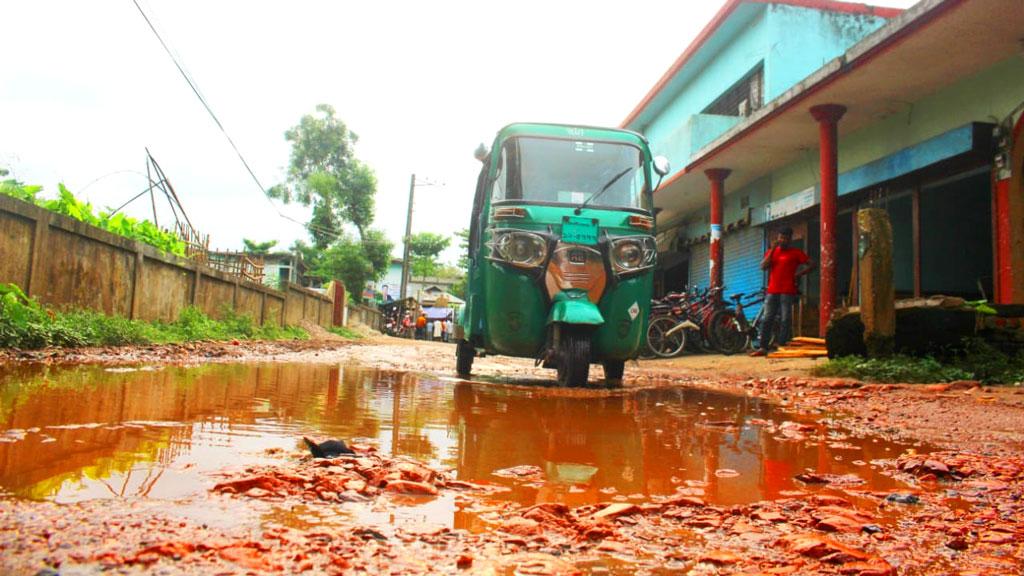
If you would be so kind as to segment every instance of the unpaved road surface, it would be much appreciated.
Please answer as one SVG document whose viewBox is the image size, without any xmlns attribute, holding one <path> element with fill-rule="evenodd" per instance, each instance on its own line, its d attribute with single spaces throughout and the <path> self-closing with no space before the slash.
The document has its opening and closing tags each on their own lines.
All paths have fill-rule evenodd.
<svg viewBox="0 0 1024 576">
<path fill-rule="evenodd" d="M 530 359 L 477 358 L 472 382 L 455 378 L 453 345 L 378 337 L 354 341 L 324 340 L 282 343 L 200 343 L 179 346 L 5 353 L 0 393 L 0 489 L 0 573 L 31 574 L 46 567 L 60 573 L 471 573 L 494 574 L 654 573 L 693 574 L 1018 574 L 1024 572 L 1024 396 L 1017 387 L 989 388 L 970 382 L 929 385 L 879 385 L 807 376 L 815 361 L 703 355 L 628 364 L 622 389 L 602 389 L 600 368 L 592 369 L 592 390 L 563 390 L 549 386 L 554 372 L 534 367 Z M 309 459 L 289 436 L 306 432 L 358 436 L 354 455 L 330 460 Z M 65 466 L 45 453 L 59 446 Z"/>
</svg>

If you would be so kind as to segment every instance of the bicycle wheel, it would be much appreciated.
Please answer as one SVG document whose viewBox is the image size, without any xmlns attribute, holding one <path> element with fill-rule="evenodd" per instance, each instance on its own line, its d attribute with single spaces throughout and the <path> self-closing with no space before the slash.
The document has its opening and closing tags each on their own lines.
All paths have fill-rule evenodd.
<svg viewBox="0 0 1024 576">
<path fill-rule="evenodd" d="M 671 316 L 661 316 L 651 320 L 647 332 L 647 345 L 651 352 L 660 357 L 671 357 L 679 354 L 686 344 L 686 330 L 679 330 L 672 334 L 666 334 L 679 323 Z"/>
<path fill-rule="evenodd" d="M 709 321 L 709 338 L 713 346 L 722 354 L 729 355 L 743 351 L 749 345 L 749 339 L 740 321 L 733 310 L 723 309 L 713 313 Z"/>
</svg>

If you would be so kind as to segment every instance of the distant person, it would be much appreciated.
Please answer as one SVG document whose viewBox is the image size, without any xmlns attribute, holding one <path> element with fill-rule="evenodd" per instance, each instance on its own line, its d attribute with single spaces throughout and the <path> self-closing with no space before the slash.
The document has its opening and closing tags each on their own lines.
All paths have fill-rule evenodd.
<svg viewBox="0 0 1024 576">
<path fill-rule="evenodd" d="M 443 320 L 435 320 L 433 323 L 433 328 L 432 332 L 433 336 L 433 340 L 441 341 L 443 334 Z"/>
<path fill-rule="evenodd" d="M 448 324 L 447 320 L 440 320 L 441 328 L 441 342 L 448 342 L 449 338 L 448 337 Z"/>
<path fill-rule="evenodd" d="M 421 313 L 416 321 L 416 339 L 424 339 L 427 322 L 426 315 Z"/>
<path fill-rule="evenodd" d="M 759 335 L 760 346 L 758 350 L 751 352 L 750 356 L 766 356 L 772 347 L 771 335 L 777 332 L 778 338 L 773 344 L 780 347 L 789 341 L 792 330 L 792 309 L 799 296 L 798 279 L 814 270 L 816 265 L 803 250 L 790 246 L 794 230 L 788 227 L 780 230 L 773 245 L 765 254 L 760 265 L 761 269 L 768 271 L 769 277 L 764 304 L 765 309 Z"/>
<path fill-rule="evenodd" d="M 410 314 L 407 312 L 403 314 L 402 323 L 402 336 L 408 338 L 413 337 L 413 325 Z"/>
</svg>

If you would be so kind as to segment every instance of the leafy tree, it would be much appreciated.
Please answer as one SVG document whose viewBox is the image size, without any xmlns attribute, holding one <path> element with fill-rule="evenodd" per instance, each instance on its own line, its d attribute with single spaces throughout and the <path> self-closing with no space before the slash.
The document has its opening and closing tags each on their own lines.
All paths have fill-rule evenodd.
<svg viewBox="0 0 1024 576">
<path fill-rule="evenodd" d="M 455 266 L 443 264 L 436 268 L 434 275 L 440 278 L 449 279 L 456 279 L 464 276 L 464 271 Z"/>
<path fill-rule="evenodd" d="M 452 285 L 451 290 L 452 294 L 464 300 L 466 299 L 467 284 L 468 280 L 468 275 L 463 275 L 457 282 Z"/>
<path fill-rule="evenodd" d="M 409 249 L 411 257 L 411 263 L 412 275 L 418 277 L 431 276 L 435 275 L 438 269 L 437 258 L 440 253 L 450 245 L 451 238 L 442 234 L 423 232 L 411 236 L 409 242 Z"/>
<path fill-rule="evenodd" d="M 358 301 L 362 301 L 362 291 L 368 282 L 382 278 L 390 259 L 391 244 L 380 230 L 367 230 L 367 237 L 361 241 L 346 234 L 339 238 L 322 254 L 314 272 L 318 276 L 324 279 L 338 278 L 343 282 L 352 298 Z M 367 242 L 372 237 L 374 242 Z"/>
<path fill-rule="evenodd" d="M 392 242 L 388 239 L 383 231 L 375 229 L 369 229 L 366 233 L 363 239 L 363 248 L 368 260 L 372 263 L 375 274 L 372 279 L 377 280 L 383 277 L 389 267 L 391 260 L 391 254 L 394 246 Z"/>
<path fill-rule="evenodd" d="M 357 229 L 360 239 L 364 238 L 373 218 L 375 204 L 376 178 L 372 170 L 354 157 L 354 146 L 358 138 L 342 121 L 335 117 L 335 110 L 330 105 L 321 104 L 316 107 L 316 113 L 303 116 L 297 125 L 285 132 L 285 138 L 293 145 L 286 183 L 277 185 L 268 190 L 268 195 L 288 203 L 294 202 L 313 207 L 313 217 L 308 226 L 315 245 L 322 249 L 327 247 L 332 239 L 340 236 L 342 223 L 350 223 Z"/>
<path fill-rule="evenodd" d="M 243 238 L 244 249 L 246 253 L 262 256 L 267 255 L 273 247 L 277 245 L 278 241 L 277 240 L 273 240 L 262 242 L 258 242 L 245 238 Z"/>
<path fill-rule="evenodd" d="M 459 244 L 460 254 L 457 266 L 464 271 L 468 271 L 469 265 L 469 228 L 464 228 L 455 232 L 455 236 L 459 239 Z"/>
<path fill-rule="evenodd" d="M 368 228 L 373 221 L 375 208 L 375 196 L 377 185 L 376 175 L 370 167 L 356 160 L 352 165 L 345 183 L 342 214 L 346 220 L 352 223 L 357 229 L 361 238 L 366 238 Z"/>
<path fill-rule="evenodd" d="M 435 272 L 435 276 L 446 279 L 451 279 L 456 280 L 449 291 L 456 296 L 465 299 L 467 271 L 455 266 L 443 265 Z"/>
<path fill-rule="evenodd" d="M 300 240 L 296 240 L 290 248 L 290 251 L 298 254 L 305 265 L 308 274 L 315 275 L 320 265 L 323 255 L 323 251 Z"/>
<path fill-rule="evenodd" d="M 297 202 L 313 209 L 307 226 L 313 245 L 299 241 L 291 248 L 301 254 L 311 274 L 326 280 L 337 278 L 343 281 L 353 296 L 359 300 L 366 282 L 382 277 L 388 267 L 392 245 L 381 231 L 370 228 L 374 215 L 377 180 L 372 169 L 354 157 L 354 146 L 358 139 L 336 115 L 331 105 L 319 104 L 314 113 L 303 116 L 298 124 L 284 133 L 292 148 L 286 182 L 272 187 L 267 194 L 288 203 Z M 346 225 L 356 229 L 357 238 L 345 232 Z"/>
<path fill-rule="evenodd" d="M 469 258 L 469 229 L 465 228 L 456 232 L 455 235 L 459 240 L 460 255 L 457 265 L 461 273 L 461 278 L 452 287 L 452 293 L 459 298 L 465 299 L 466 295 L 468 278 Z"/>
</svg>

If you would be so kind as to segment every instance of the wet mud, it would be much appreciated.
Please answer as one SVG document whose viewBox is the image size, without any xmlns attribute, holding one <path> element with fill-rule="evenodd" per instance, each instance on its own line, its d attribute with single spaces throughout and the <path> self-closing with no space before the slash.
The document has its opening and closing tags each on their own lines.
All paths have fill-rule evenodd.
<svg viewBox="0 0 1024 576">
<path fill-rule="evenodd" d="M 274 363 L 211 363 L 195 366 L 105 361 L 86 366 L 17 364 L 0 372 L 0 573 L 31 574 L 47 566 L 65 573 L 359 573 L 517 573 L 1012 574 L 1024 571 L 1022 520 L 1024 465 L 1020 457 L 1021 396 L 1010 390 L 991 391 L 969 383 L 918 388 L 873 386 L 795 376 L 753 377 L 742 368 L 717 380 L 656 363 L 630 369 L 622 389 L 553 389 L 524 362 L 486 358 L 476 364 L 484 378 L 470 383 L 450 376 L 449 346 L 430 345 L 425 354 L 395 354 L 393 350 L 420 351 L 424 345 L 367 343 L 355 346 L 322 346 L 273 354 Z M 356 456 L 314 460 L 300 442 L 302 436 L 346 439 L 356 448 Z M 937 408 L 917 421 L 913 415 L 928 406 Z M 323 358 L 294 364 L 296 357 Z"/>
</svg>

